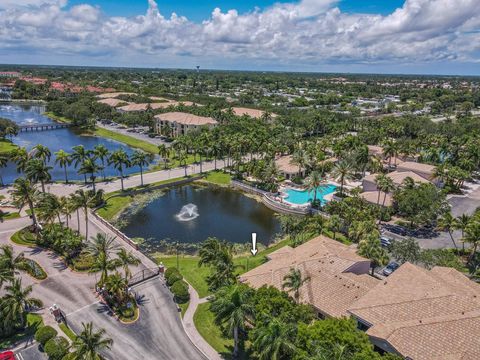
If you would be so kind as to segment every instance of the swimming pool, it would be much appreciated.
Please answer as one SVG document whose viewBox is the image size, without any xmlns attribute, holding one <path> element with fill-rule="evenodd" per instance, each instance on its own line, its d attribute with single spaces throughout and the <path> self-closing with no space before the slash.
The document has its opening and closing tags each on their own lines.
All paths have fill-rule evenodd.
<svg viewBox="0 0 480 360">
<path fill-rule="evenodd" d="M 288 188 L 284 191 L 287 196 L 285 200 L 293 204 L 303 205 L 309 202 L 313 201 L 314 195 L 313 191 L 311 192 L 304 190 L 303 191 Z M 331 184 L 325 184 L 317 187 L 316 192 L 316 198 L 320 201 L 322 205 L 326 203 L 326 200 L 323 198 L 327 195 L 335 192 L 338 186 Z"/>
</svg>

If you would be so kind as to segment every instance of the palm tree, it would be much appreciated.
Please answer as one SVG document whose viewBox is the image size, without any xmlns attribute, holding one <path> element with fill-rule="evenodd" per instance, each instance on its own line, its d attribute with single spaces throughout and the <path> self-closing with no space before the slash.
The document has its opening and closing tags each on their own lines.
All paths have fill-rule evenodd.
<svg viewBox="0 0 480 360">
<path fill-rule="evenodd" d="M 97 284 L 99 286 L 100 286 L 104 285 L 107 280 L 108 276 L 108 271 L 114 268 L 114 265 L 111 259 L 110 261 L 104 252 L 100 253 L 96 256 L 91 268 L 90 267 L 90 272 L 99 272 L 101 273 L 100 278 Z"/>
<path fill-rule="evenodd" d="M 34 204 L 38 198 L 39 194 L 32 183 L 28 179 L 24 178 L 17 178 L 13 185 L 13 190 L 10 190 L 13 200 L 14 205 L 20 210 L 27 204 L 30 210 L 34 228 L 37 230 L 38 224 L 35 211 Z"/>
<path fill-rule="evenodd" d="M 2 245 L 0 248 L 1 251 L 0 256 L 0 268 L 12 277 L 20 270 L 25 269 L 26 260 L 23 252 L 15 256 L 12 246 L 8 245 Z"/>
<path fill-rule="evenodd" d="M 7 165 L 9 161 L 9 158 L 4 154 L 0 154 L 0 169 L 4 168 L 6 168 Z M 3 187 L 4 185 L 4 183 L 2 175 L 2 171 L 0 170 L 0 187 Z"/>
<path fill-rule="evenodd" d="M 121 190 L 124 191 L 124 177 L 123 173 L 124 167 L 129 167 L 130 165 L 130 161 L 128 156 L 126 152 L 122 149 L 113 152 L 110 156 L 109 161 L 108 159 L 108 164 L 111 165 L 113 164 L 114 168 L 118 170 L 120 172 L 121 186 Z"/>
<path fill-rule="evenodd" d="M 305 152 L 302 148 L 299 148 L 293 153 L 292 158 L 292 162 L 297 165 L 298 165 L 298 170 L 299 176 L 302 172 L 302 168 L 304 168 L 306 163 L 308 162 L 308 158 Z"/>
<path fill-rule="evenodd" d="M 371 275 L 373 276 L 375 268 L 379 266 L 383 266 L 387 264 L 389 259 L 388 253 L 385 250 L 381 245 L 380 239 L 380 235 L 378 231 L 373 231 L 367 235 L 364 239 L 359 242 L 358 249 L 357 253 L 361 256 L 368 258 L 371 262 Z"/>
<path fill-rule="evenodd" d="M 59 164 L 61 166 L 60 167 L 64 168 L 65 183 L 68 183 L 67 168 L 72 162 L 72 160 L 69 153 L 68 153 L 63 150 L 59 150 L 58 152 L 55 152 L 55 164 Z"/>
<path fill-rule="evenodd" d="M 15 149 L 14 149 L 11 154 L 11 160 L 16 163 L 17 167 L 17 172 L 20 173 L 24 171 L 26 167 L 26 165 L 30 157 L 29 156 L 27 151 L 24 147 L 20 147 Z"/>
<path fill-rule="evenodd" d="M 45 146 L 41 144 L 37 144 L 32 148 L 31 153 L 33 158 L 38 159 L 40 159 L 45 165 L 51 158 L 51 152 L 48 147 Z"/>
<path fill-rule="evenodd" d="M 392 140 L 387 140 L 383 145 L 383 155 L 387 158 L 389 159 L 389 167 L 391 167 L 391 165 L 392 159 L 395 159 L 395 163 L 398 153 L 398 144 Z"/>
<path fill-rule="evenodd" d="M 379 186 L 379 191 L 383 192 L 384 193 L 382 205 L 381 215 L 378 223 L 380 224 L 382 221 L 383 215 L 385 211 L 385 205 L 387 194 L 391 193 L 395 189 L 395 185 L 391 177 L 386 176 L 377 186 Z"/>
<path fill-rule="evenodd" d="M 158 144 L 158 152 L 159 156 L 163 159 L 165 169 L 167 168 L 168 156 L 169 158 L 170 151 L 168 147 L 164 144 L 160 144 L 159 146 Z"/>
<path fill-rule="evenodd" d="M 83 145 L 77 145 L 72 148 L 73 151 L 71 155 L 71 159 L 73 163 L 75 168 L 80 164 L 87 158 L 88 158 L 88 153 L 85 149 Z M 85 185 L 87 182 L 86 173 L 84 173 L 84 179 Z"/>
<path fill-rule="evenodd" d="M 238 356 L 240 331 L 246 331 L 246 323 L 253 318 L 255 308 L 251 300 L 254 291 L 246 285 L 242 284 L 235 284 L 230 286 L 221 288 L 214 296 L 210 308 L 215 315 L 215 320 L 217 324 L 225 326 L 228 333 L 233 336 L 234 344 L 233 357 Z"/>
<path fill-rule="evenodd" d="M 38 159 L 30 159 L 27 163 L 25 170 L 25 174 L 28 179 L 34 182 L 40 182 L 41 184 L 42 192 L 45 193 L 45 183 L 50 181 L 51 177 L 50 170 L 52 170 L 52 166 L 47 166 L 42 160 Z"/>
<path fill-rule="evenodd" d="M 464 241 L 473 245 L 472 247 L 471 254 L 469 257 L 470 262 L 473 258 L 477 250 L 478 245 L 480 242 L 480 221 L 474 220 L 469 223 L 465 230 L 465 236 Z"/>
<path fill-rule="evenodd" d="M 0 306 L 0 310 L 4 324 L 9 324 L 10 327 L 17 327 L 24 328 L 26 325 L 26 316 L 31 308 L 44 306 L 39 299 L 29 297 L 32 291 L 32 286 L 27 286 L 26 288 L 22 288 L 22 279 L 13 279 L 10 285 L 5 287 L 5 291 L 6 293 L 2 299 Z"/>
<path fill-rule="evenodd" d="M 336 234 L 341 231 L 343 224 L 342 218 L 339 215 L 335 214 L 333 215 L 332 215 L 328 221 L 328 226 L 329 230 L 333 232 L 333 239 L 336 240 Z"/>
<path fill-rule="evenodd" d="M 452 216 L 451 211 L 447 212 L 440 218 L 438 220 L 437 226 L 440 230 L 448 232 L 455 249 L 459 249 L 458 248 L 453 236 L 453 230 L 457 228 L 458 224 L 456 218 Z"/>
<path fill-rule="evenodd" d="M 119 305 L 122 304 L 125 298 L 128 286 L 128 280 L 122 277 L 120 273 L 116 272 L 115 274 L 108 276 L 105 282 L 105 286 L 107 290 L 110 294 L 114 295 Z"/>
<path fill-rule="evenodd" d="M 298 304 L 300 294 L 299 291 L 304 284 L 311 279 L 308 277 L 303 278 L 300 270 L 298 269 L 291 268 L 288 274 L 284 276 L 283 280 L 282 289 L 286 289 L 289 291 L 293 291 L 295 300 Z"/>
<path fill-rule="evenodd" d="M 70 196 L 68 200 L 69 202 L 69 207 L 71 211 L 72 212 L 76 211 L 77 225 L 77 233 L 80 234 L 80 215 L 79 211 L 81 207 L 81 205 L 78 201 L 77 196 L 74 194 L 70 194 Z"/>
<path fill-rule="evenodd" d="M 187 177 L 187 155 L 185 151 L 180 151 L 178 155 L 178 160 L 180 165 L 184 167 L 185 177 Z"/>
<path fill-rule="evenodd" d="M 54 223 L 57 219 L 60 224 L 61 223 L 62 205 L 59 198 L 56 195 L 48 193 L 43 193 L 39 196 L 39 200 L 37 203 L 38 217 L 40 221 L 47 223 Z"/>
<path fill-rule="evenodd" d="M 258 360 L 278 360 L 290 358 L 296 352 L 296 347 L 293 340 L 296 338 L 296 330 L 293 324 L 286 323 L 276 318 L 272 318 L 266 326 L 255 328 L 252 335 L 253 339 L 253 347 L 258 355 Z"/>
<path fill-rule="evenodd" d="M 92 188 L 94 192 L 96 191 L 95 184 L 95 177 L 96 179 L 95 173 L 96 173 L 102 170 L 102 167 L 97 164 L 94 158 L 87 158 L 81 163 L 81 167 L 78 171 L 79 174 L 91 174 L 90 178 L 92 182 Z"/>
<path fill-rule="evenodd" d="M 119 265 L 122 266 L 122 267 L 124 271 L 125 279 L 127 279 L 131 278 L 131 272 L 129 266 L 130 265 L 138 265 L 140 262 L 140 260 L 134 256 L 131 252 L 127 252 L 124 248 L 121 248 L 117 253 Z"/>
<path fill-rule="evenodd" d="M 105 161 L 109 159 L 108 158 L 110 154 L 109 150 L 108 150 L 104 145 L 100 144 L 94 147 L 93 153 L 97 159 L 100 159 L 102 166 L 102 175 L 104 182 L 105 180 L 105 170 L 104 172 L 105 166 Z"/>
<path fill-rule="evenodd" d="M 132 165 L 137 166 L 139 166 L 140 170 L 141 180 L 141 186 L 145 185 L 144 184 L 143 179 L 143 168 L 149 165 L 153 158 L 152 154 L 146 153 L 142 151 L 136 150 L 132 155 L 131 157 Z"/>
<path fill-rule="evenodd" d="M 461 216 L 457 217 L 456 222 L 456 229 L 461 230 L 462 242 L 462 249 L 465 250 L 465 241 L 464 243 L 465 230 L 472 218 L 473 217 L 467 214 L 462 214 Z"/>
<path fill-rule="evenodd" d="M 110 259 L 112 252 L 118 249 L 118 245 L 115 241 L 115 237 L 102 233 L 97 233 L 96 235 L 91 237 L 88 245 L 87 246 L 87 250 L 93 257 L 97 257 L 101 253 L 105 254 L 106 258 Z"/>
<path fill-rule="evenodd" d="M 305 184 L 308 192 L 310 193 L 313 192 L 313 204 L 315 204 L 317 199 L 317 188 L 321 185 L 322 179 L 320 173 L 316 171 L 314 171 L 310 173 L 310 174 L 305 180 Z"/>
<path fill-rule="evenodd" d="M 376 185 L 378 192 L 377 202 L 377 206 L 379 206 L 380 202 L 381 192 L 382 183 L 383 185 L 386 181 L 387 177 L 385 174 L 380 174 L 376 176 L 374 181 Z"/>
<path fill-rule="evenodd" d="M 65 216 L 66 224 L 67 227 L 69 227 L 69 220 L 71 216 L 71 214 L 74 210 L 71 202 L 71 198 L 64 196 L 63 196 L 59 198 L 60 208 L 60 213 Z"/>
<path fill-rule="evenodd" d="M 89 208 L 93 207 L 94 206 L 96 202 L 96 197 L 94 192 L 93 194 L 90 192 L 86 192 L 82 189 L 80 189 L 75 192 L 75 198 L 79 208 L 82 208 L 85 216 L 85 238 L 88 239 L 88 220 L 89 222 L 88 216 Z"/>
<path fill-rule="evenodd" d="M 74 350 L 74 359 L 83 360 L 102 360 L 103 358 L 99 353 L 100 351 L 110 349 L 113 343 L 112 339 L 105 337 L 106 332 L 103 328 L 95 332 L 93 329 L 93 325 L 91 322 L 86 324 L 82 323 L 83 330 L 75 339 L 73 342 L 72 347 Z"/>
<path fill-rule="evenodd" d="M 336 180 L 340 182 L 340 194 L 343 198 L 343 191 L 346 180 L 348 180 L 352 179 L 353 175 L 353 169 L 352 165 L 348 162 L 344 160 L 337 163 L 334 167 L 332 171 L 332 175 L 336 178 Z"/>
</svg>

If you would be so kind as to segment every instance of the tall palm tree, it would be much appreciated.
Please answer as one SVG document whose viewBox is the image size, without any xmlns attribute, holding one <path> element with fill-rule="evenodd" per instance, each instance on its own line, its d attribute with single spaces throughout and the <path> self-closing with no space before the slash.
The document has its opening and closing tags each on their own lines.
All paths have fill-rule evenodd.
<svg viewBox="0 0 480 360">
<path fill-rule="evenodd" d="M 67 167 L 71 165 L 72 161 L 72 160 L 69 153 L 68 153 L 63 150 L 58 150 L 60 151 L 55 152 L 55 164 L 59 164 L 61 168 L 63 168 L 64 169 L 65 183 L 68 183 Z"/>
<path fill-rule="evenodd" d="M 215 315 L 215 320 L 217 324 L 225 326 L 225 327 L 229 334 L 233 336 L 234 344 L 233 356 L 237 357 L 239 348 L 240 332 L 246 331 L 246 323 L 253 318 L 255 308 L 251 300 L 254 291 L 246 285 L 242 284 L 235 284 L 230 286 L 221 288 L 214 296 L 210 308 Z"/>
<path fill-rule="evenodd" d="M 66 226 L 69 227 L 69 221 L 71 217 L 71 213 L 74 211 L 71 202 L 71 198 L 70 198 L 66 196 L 61 196 L 59 199 L 60 207 L 60 211 L 61 215 L 65 216 Z"/>
<path fill-rule="evenodd" d="M 374 181 L 376 185 L 378 193 L 377 202 L 377 206 L 381 205 L 380 204 L 381 192 L 382 191 L 381 189 L 382 185 L 386 182 L 387 176 L 384 174 L 380 174 L 376 176 Z"/>
<path fill-rule="evenodd" d="M 127 252 L 124 248 L 121 248 L 117 253 L 119 265 L 122 266 L 122 267 L 124 271 L 125 279 L 127 279 L 131 278 L 131 272 L 129 266 L 130 265 L 138 265 L 140 262 L 140 260 L 134 256 L 131 252 Z"/>
<path fill-rule="evenodd" d="M 142 151 L 137 150 L 132 154 L 131 159 L 133 167 L 134 166 L 139 166 L 140 170 L 141 180 L 141 186 L 145 185 L 144 184 L 143 179 L 143 168 L 148 166 L 151 162 L 153 158 L 152 154 L 146 153 Z"/>
<path fill-rule="evenodd" d="M 28 179 L 34 182 L 40 182 L 41 184 L 42 192 L 45 193 L 45 183 L 50 181 L 51 177 L 50 170 L 52 170 L 52 166 L 48 166 L 40 159 L 30 159 L 27 163 L 25 170 L 25 174 Z"/>
<path fill-rule="evenodd" d="M 465 250 L 465 241 L 464 243 L 465 230 L 468 225 L 472 219 L 472 216 L 471 216 L 467 214 L 462 214 L 461 216 L 457 217 L 456 225 L 456 229 L 461 230 L 462 242 L 462 249 Z"/>
<path fill-rule="evenodd" d="M 23 252 L 16 255 L 14 254 L 13 247 L 9 245 L 2 245 L 0 248 L 1 253 L 0 254 L 0 268 L 10 276 L 14 276 L 20 270 L 25 269 L 26 260 Z"/>
<path fill-rule="evenodd" d="M 184 151 L 180 151 L 178 155 L 178 160 L 180 165 L 184 167 L 185 178 L 186 176 L 187 178 L 187 153 Z"/>
<path fill-rule="evenodd" d="M 80 208 L 82 208 L 84 213 L 85 219 L 85 238 L 88 239 L 88 225 L 89 217 L 88 219 L 89 208 L 93 207 L 94 206 L 96 202 L 96 198 L 95 193 L 94 193 L 87 191 L 87 192 L 82 189 L 80 189 L 75 192 L 75 197 L 76 201 Z"/>
<path fill-rule="evenodd" d="M 94 331 L 92 322 L 86 324 L 82 323 L 83 330 L 75 339 L 73 342 L 72 347 L 74 350 L 74 358 L 80 360 L 103 360 L 103 357 L 98 353 L 101 351 L 110 349 L 114 341 L 106 336 L 106 331 L 103 329 L 99 329 L 98 331 Z"/>
<path fill-rule="evenodd" d="M 286 289 L 293 292 L 295 300 L 298 304 L 300 294 L 299 291 L 304 284 L 311 279 L 308 277 L 303 277 L 300 269 L 291 268 L 288 274 L 284 276 L 283 280 L 282 289 Z"/>
<path fill-rule="evenodd" d="M 10 190 L 13 200 L 14 205 L 21 211 L 27 204 L 30 210 L 34 228 L 37 229 L 38 227 L 38 223 L 34 206 L 34 204 L 38 198 L 39 194 L 34 185 L 28 179 L 24 178 L 17 178 L 14 182 L 13 186 L 13 190 Z"/>
<path fill-rule="evenodd" d="M 308 159 L 307 155 L 303 149 L 301 148 L 299 148 L 293 153 L 292 158 L 292 162 L 298 166 L 298 170 L 299 176 L 302 172 L 302 170 L 305 166 L 308 161 Z"/>
<path fill-rule="evenodd" d="M 266 326 L 255 328 L 252 334 L 253 340 L 253 348 L 258 355 L 258 360 L 280 360 L 290 358 L 296 352 L 296 347 L 293 340 L 296 338 L 296 330 L 293 324 L 286 323 L 276 318 L 272 318 Z"/>
<path fill-rule="evenodd" d="M 129 158 L 126 152 L 122 149 L 112 152 L 111 154 L 108 161 L 109 165 L 113 165 L 115 169 L 117 169 L 120 173 L 121 186 L 121 190 L 124 191 L 124 175 L 123 173 L 124 169 L 129 167 L 131 163 Z"/>
<path fill-rule="evenodd" d="M 395 190 L 395 185 L 393 181 L 390 177 L 386 176 L 377 186 L 379 186 L 379 190 L 384 193 L 382 204 L 382 211 L 381 209 L 382 214 L 381 215 L 378 223 L 380 224 L 382 221 L 383 216 L 385 211 L 385 205 L 386 199 L 388 194 Z"/>
<path fill-rule="evenodd" d="M 88 151 L 86 151 L 83 145 L 77 145 L 72 148 L 73 151 L 71 155 L 71 159 L 76 169 L 78 167 L 78 165 L 82 164 L 85 159 L 89 157 Z M 84 173 L 84 179 L 85 185 L 87 182 L 86 173 Z"/>
<path fill-rule="evenodd" d="M 371 273 L 373 277 L 373 275 L 376 267 L 381 266 L 385 266 L 388 262 L 389 258 L 388 254 L 385 249 L 381 246 L 380 239 L 380 235 L 378 231 L 374 231 L 369 233 L 366 237 L 359 242 L 358 249 L 357 253 L 361 256 L 368 258 L 371 262 Z"/>
<path fill-rule="evenodd" d="M 17 327 L 24 328 L 26 325 L 26 316 L 31 308 L 44 306 L 40 300 L 35 298 L 31 298 L 30 295 L 32 291 L 32 286 L 28 286 L 22 289 L 22 279 L 13 279 L 10 285 L 7 285 L 4 289 L 6 293 L 3 297 L 0 306 L 0 310 L 4 324 L 10 324 L 11 327 Z"/>
<path fill-rule="evenodd" d="M 115 237 L 108 235 L 104 233 L 97 233 L 96 235 L 91 237 L 88 245 L 87 246 L 87 250 L 93 257 L 97 257 L 101 253 L 105 254 L 107 259 L 110 259 L 113 252 L 118 249 L 118 245 L 115 241 Z"/>
<path fill-rule="evenodd" d="M 105 166 L 110 154 L 110 152 L 104 145 L 100 144 L 94 147 L 93 154 L 94 154 L 96 158 L 100 160 L 102 165 L 102 175 L 104 182 L 106 177 L 105 174 Z"/>
<path fill-rule="evenodd" d="M 170 150 L 165 144 L 161 144 L 159 145 L 158 146 L 158 152 L 159 156 L 163 159 L 165 169 L 167 168 L 167 164 L 170 152 Z"/>
<path fill-rule="evenodd" d="M 474 220 L 469 223 L 465 230 L 465 234 L 464 241 L 470 244 L 472 244 L 472 248 L 471 253 L 469 257 L 470 262 L 473 258 L 477 250 L 478 246 L 480 243 L 480 221 L 476 220 Z"/>
<path fill-rule="evenodd" d="M 20 147 L 15 149 L 14 149 L 11 154 L 11 160 L 16 163 L 16 169 L 18 173 L 24 172 L 27 163 L 30 158 L 28 153 L 26 149 L 24 147 Z"/>
<path fill-rule="evenodd" d="M 348 180 L 352 179 L 353 175 L 353 166 L 348 162 L 344 160 L 339 162 L 333 167 L 332 174 L 336 179 L 336 180 L 340 182 L 340 195 L 343 196 L 344 185 L 345 185 L 346 180 Z"/>
<path fill-rule="evenodd" d="M 91 174 L 90 178 L 92 182 L 92 188 L 95 193 L 96 190 L 95 185 L 95 181 L 96 177 L 95 174 L 100 171 L 101 171 L 102 167 L 97 164 L 94 158 L 87 158 L 81 163 L 81 167 L 78 171 L 79 174 Z"/>
<path fill-rule="evenodd" d="M 117 272 L 109 276 L 108 277 L 105 282 L 105 286 L 107 290 L 110 294 L 114 295 L 118 303 L 118 304 L 122 304 L 126 296 L 128 285 L 128 280 L 121 275 L 121 274 Z"/>
<path fill-rule="evenodd" d="M 56 195 L 48 193 L 42 193 L 39 197 L 37 204 L 38 216 L 39 220 L 46 223 L 54 223 L 57 219 L 59 224 L 61 223 L 62 205 L 59 198 Z"/>
<path fill-rule="evenodd" d="M 95 258 L 91 268 L 90 267 L 90 272 L 100 272 L 100 278 L 97 284 L 99 286 L 100 286 L 104 285 L 107 280 L 108 276 L 108 271 L 114 268 L 114 264 L 113 261 L 108 259 L 106 254 L 102 252 L 98 254 Z"/>
<path fill-rule="evenodd" d="M 6 168 L 7 165 L 9 161 L 9 158 L 4 154 L 0 154 L 0 169 L 5 168 Z M 3 170 L 0 170 L 0 187 L 3 187 L 4 185 L 4 183 L 2 175 Z"/>
<path fill-rule="evenodd" d="M 311 193 L 313 192 L 313 203 L 316 203 L 317 197 L 317 190 L 320 185 L 321 185 L 322 179 L 322 178 L 319 172 L 315 171 L 314 171 L 310 173 L 310 174 L 305 180 L 304 182 L 306 186 L 308 192 Z"/>
<path fill-rule="evenodd" d="M 68 200 L 68 205 L 71 211 L 72 212 L 76 211 L 77 225 L 77 233 L 80 234 L 80 212 L 79 212 L 81 208 L 82 207 L 77 198 L 76 194 L 70 194 L 70 196 Z"/>
<path fill-rule="evenodd" d="M 391 140 L 387 140 L 383 145 L 383 154 L 385 157 L 389 159 L 389 167 L 391 167 L 392 158 L 393 159 L 395 159 L 395 166 L 396 164 L 396 160 L 398 153 L 398 145 L 395 141 Z"/>
<path fill-rule="evenodd" d="M 38 159 L 40 159 L 45 165 L 51 158 L 51 152 L 48 147 L 45 146 L 41 144 L 37 144 L 32 148 L 31 153 L 33 158 Z"/>
<path fill-rule="evenodd" d="M 451 211 L 447 212 L 441 217 L 438 220 L 437 226 L 440 230 L 448 232 L 455 249 L 458 249 L 457 245 L 453 236 L 453 232 L 457 227 L 458 226 L 456 218 L 452 216 Z"/>
</svg>

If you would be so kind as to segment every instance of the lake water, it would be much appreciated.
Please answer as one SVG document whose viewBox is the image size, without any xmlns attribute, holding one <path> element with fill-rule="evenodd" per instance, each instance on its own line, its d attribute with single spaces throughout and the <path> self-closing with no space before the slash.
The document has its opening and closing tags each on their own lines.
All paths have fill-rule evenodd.
<svg viewBox="0 0 480 360">
<path fill-rule="evenodd" d="M 129 155 L 134 151 L 129 147 L 119 142 L 113 140 L 90 136 L 82 136 L 72 129 L 63 129 L 32 132 L 20 132 L 19 135 L 13 138 L 13 142 L 18 145 L 30 149 L 37 144 L 42 144 L 48 147 L 52 153 L 52 158 L 49 165 L 55 167 L 51 172 L 53 180 L 64 180 L 64 169 L 54 165 L 54 157 L 53 153 L 62 149 L 69 153 L 72 153 L 72 147 L 79 145 L 83 145 L 87 150 L 92 149 L 97 145 L 101 144 L 107 147 L 111 152 L 123 148 Z M 0 117 L 10 119 L 20 125 L 33 124 L 39 123 L 42 124 L 54 123 L 54 121 L 43 114 L 45 110 L 44 106 L 17 105 L 17 104 L 0 104 Z M 15 164 L 11 163 L 6 168 L 0 169 L 5 183 L 11 183 L 19 176 L 16 170 Z M 83 180 L 83 175 L 78 175 L 73 165 L 68 168 L 68 176 L 70 180 Z M 107 166 L 104 173 L 108 176 L 119 176 L 118 172 L 112 167 Z M 124 171 L 125 174 L 138 173 L 139 167 L 133 167 Z"/>
<path fill-rule="evenodd" d="M 122 228 L 123 232 L 131 237 L 140 237 L 146 239 L 144 247 L 147 252 L 162 250 L 159 246 L 159 241 L 166 239 L 172 242 L 195 243 L 201 242 L 211 236 L 237 243 L 251 243 L 251 232 L 257 232 L 257 242 L 267 245 L 274 239 L 275 234 L 280 233 L 280 223 L 274 212 L 261 203 L 237 191 L 215 186 L 184 185 L 166 189 L 164 195 L 153 200 L 145 207 L 134 215 L 130 216 L 128 225 Z M 184 208 L 183 216 L 181 213 Z"/>
</svg>

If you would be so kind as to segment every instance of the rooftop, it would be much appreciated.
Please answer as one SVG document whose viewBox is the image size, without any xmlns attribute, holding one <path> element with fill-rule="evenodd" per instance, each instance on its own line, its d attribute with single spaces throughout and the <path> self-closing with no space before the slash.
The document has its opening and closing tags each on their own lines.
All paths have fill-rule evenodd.
<svg viewBox="0 0 480 360">
<path fill-rule="evenodd" d="M 246 108 L 242 107 L 232 107 L 232 109 L 233 113 L 237 116 L 241 116 L 245 115 L 249 116 L 253 118 L 261 118 L 265 113 L 265 111 L 257 109 Z M 276 114 L 269 114 L 272 118 L 276 117 Z"/>
<path fill-rule="evenodd" d="M 433 175 L 433 174 L 435 170 L 435 166 L 429 164 L 425 164 L 411 161 L 405 161 L 397 164 L 397 170 L 407 170 L 416 171 Z"/>
<path fill-rule="evenodd" d="M 365 191 L 367 192 L 360 193 L 360 198 L 361 197 L 368 202 L 373 204 L 377 204 L 377 201 L 381 206 L 383 203 L 385 197 L 385 201 L 384 206 L 389 207 L 393 206 L 393 198 L 392 194 L 378 191 Z"/>
<path fill-rule="evenodd" d="M 137 95 L 136 93 L 126 92 L 111 92 L 109 93 L 104 93 L 97 96 L 97 97 L 102 99 L 111 98 L 116 98 L 123 95 Z"/>
<path fill-rule="evenodd" d="M 280 171 L 289 174 L 295 174 L 299 173 L 299 166 L 294 163 L 293 160 L 292 155 L 288 155 L 286 156 L 282 156 L 276 159 L 275 162 L 277 166 Z M 301 169 L 300 167 L 300 171 L 303 171 L 302 167 Z"/>
<path fill-rule="evenodd" d="M 367 332 L 369 336 L 385 340 L 404 356 L 417 360 L 444 359 L 472 360 L 480 358 L 480 346 L 480 286 L 452 268 L 436 267 L 429 271 L 406 262 L 385 280 L 381 281 L 360 299 L 349 308 L 349 312 L 364 322 L 372 325 Z"/>
<path fill-rule="evenodd" d="M 399 170 L 386 174 L 387 177 L 391 178 L 394 184 L 398 186 L 402 184 L 404 180 L 408 177 L 412 178 L 415 182 L 426 183 L 430 182 L 429 181 L 412 171 L 397 171 Z M 366 176 L 365 176 L 364 180 L 366 181 L 375 182 L 375 178 L 380 174 L 371 174 Z"/>
<path fill-rule="evenodd" d="M 112 107 L 116 107 L 120 104 L 123 104 L 128 103 L 122 100 L 114 98 L 107 98 L 99 100 L 98 99 L 98 103 L 102 103 Z"/>
<path fill-rule="evenodd" d="M 187 113 L 179 112 L 167 112 L 169 113 L 159 114 L 155 116 L 156 119 L 169 122 L 173 122 L 185 125 L 194 125 L 198 126 L 207 125 L 213 125 L 217 124 L 217 121 L 210 117 L 199 116 Z"/>
</svg>

